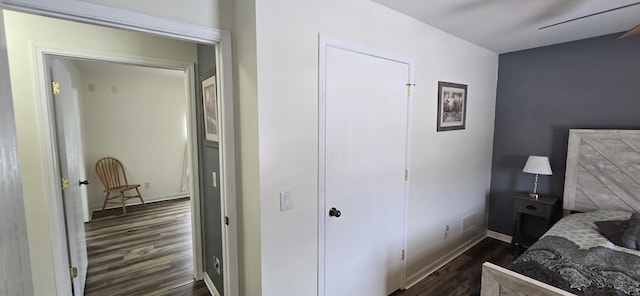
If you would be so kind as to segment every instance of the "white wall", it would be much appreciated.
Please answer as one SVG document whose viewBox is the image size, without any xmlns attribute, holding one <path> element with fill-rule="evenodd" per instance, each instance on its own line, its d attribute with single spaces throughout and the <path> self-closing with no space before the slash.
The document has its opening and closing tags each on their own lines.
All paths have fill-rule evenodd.
<svg viewBox="0 0 640 296">
<path fill-rule="evenodd" d="M 240 168 L 239 233 L 242 295 L 312 295 L 316 292 L 317 214 L 317 34 L 320 32 L 416 58 L 416 81 L 414 110 L 408 253 L 409 275 L 466 239 L 453 230 L 447 241 L 442 237 L 443 225 L 458 222 L 461 217 L 471 212 L 486 213 L 485 199 L 489 186 L 497 63 L 497 55 L 367 0 L 312 0 L 304 1 L 282 0 L 240 0 L 235 3 L 234 39 L 239 113 Z M 18 140 L 23 181 L 29 185 L 24 192 L 36 295 L 47 295 L 54 287 L 46 222 L 48 194 L 44 192 L 42 156 L 46 153 L 39 146 L 41 131 L 36 123 L 33 66 L 30 43 L 69 44 L 74 47 L 177 59 L 195 60 L 195 46 L 188 55 L 189 45 L 101 28 L 89 32 L 86 25 L 37 20 L 32 16 L 17 17 L 8 12 L 6 23 L 9 35 L 12 85 L 15 93 Z M 466 131 L 435 133 L 437 80 L 469 84 L 468 122 Z M 286 186 L 293 193 L 294 209 L 283 213 L 278 211 L 278 191 Z M 183 12 L 167 9 L 157 13 L 179 20 Z M 196 10 L 196 19 L 202 20 L 199 6 L 185 5 L 185 10 Z M 220 25 L 230 24 L 229 17 L 219 18 Z M 456 155 L 457 161 L 446 162 L 448 155 Z M 43 25 L 45 29 L 37 29 L 36 23 Z"/>
<path fill-rule="evenodd" d="M 189 0 L 186 6 L 184 1 L 166 0 L 159 0 L 153 1 L 153 5 L 149 5 L 149 2 L 145 1 L 117 0 L 81 0 L 81 1 L 137 12 L 173 20 L 214 28 L 224 28 L 223 23 L 226 18 L 233 16 L 223 13 L 225 5 L 232 5 L 229 0 L 218 1 L 206 0 Z"/>
<path fill-rule="evenodd" d="M 83 80 L 82 93 L 84 124 L 84 139 L 86 143 L 86 170 L 89 181 L 89 209 L 94 210 L 101 208 L 105 197 L 104 188 L 95 172 L 95 163 L 102 157 L 110 156 L 118 158 L 125 167 L 129 184 L 141 184 L 140 191 L 146 203 L 168 197 L 180 196 L 185 152 L 187 140 L 186 119 L 186 92 L 183 71 L 135 67 L 127 65 L 106 65 L 100 62 L 101 66 L 94 65 L 88 69 L 82 68 Z M 94 85 L 94 92 L 88 89 L 89 84 Z M 138 202 L 137 198 L 128 202 Z M 149 182 L 149 189 L 144 186 Z M 116 88 L 114 93 L 112 87 Z"/>
<path fill-rule="evenodd" d="M 415 58 L 415 81 L 413 113 L 413 124 L 408 223 L 408 276 L 413 275 L 448 251 L 485 230 L 486 199 L 489 189 L 498 55 L 368 0 L 273 0 L 265 1 L 257 0 L 256 5 L 257 67 L 259 147 L 262 295 L 315 295 L 317 290 L 317 255 L 318 87 L 318 33 L 328 34 L 339 38 Z M 467 130 L 436 133 L 437 80 L 468 84 Z M 476 233 L 460 234 L 460 219 L 473 211 L 479 214 Z M 293 210 L 279 212 L 279 191 L 286 187 L 293 196 Z M 452 225 L 448 239 L 443 238 L 445 224 Z"/>
<path fill-rule="evenodd" d="M 149 35 L 52 19 L 8 11 L 4 11 L 11 82 L 13 93 L 20 166 L 23 188 L 31 264 L 35 295 L 50 295 L 55 290 L 52 251 L 49 235 L 50 208 L 49 200 L 55 196 L 53 192 L 45 192 L 45 180 L 52 173 L 44 170 L 44 157 L 50 152 L 43 150 L 41 142 L 43 135 L 49 132 L 40 129 L 42 117 L 37 112 L 36 88 L 35 84 L 33 47 L 34 43 L 71 48 L 93 52 L 107 52 L 126 57 L 143 57 L 192 63 L 196 61 L 196 48 L 194 44 L 161 38 Z"/>
<path fill-rule="evenodd" d="M 105 0 L 3 0 L 6 6 L 21 10 L 37 9 L 49 15 L 54 15 L 67 19 L 76 19 L 77 16 L 110 26 L 125 27 L 134 27 L 138 30 L 149 32 L 148 30 L 172 34 L 181 39 L 185 36 L 191 40 L 210 40 L 217 35 L 214 29 L 229 29 L 233 21 L 233 1 L 225 0 L 201 0 L 179 1 L 163 0 L 153 1 L 153 5 L 149 5 L 149 1 Z"/>
<path fill-rule="evenodd" d="M 259 168 L 258 133 L 258 107 L 257 84 L 256 39 L 255 0 L 236 0 L 234 10 L 235 19 L 233 35 L 234 47 L 234 73 L 235 91 L 237 102 L 236 130 L 238 134 L 238 157 L 237 170 L 238 182 L 238 196 L 237 200 L 238 216 L 239 295 L 261 295 L 261 259 L 260 190 L 259 186 L 260 180 Z"/>
</svg>

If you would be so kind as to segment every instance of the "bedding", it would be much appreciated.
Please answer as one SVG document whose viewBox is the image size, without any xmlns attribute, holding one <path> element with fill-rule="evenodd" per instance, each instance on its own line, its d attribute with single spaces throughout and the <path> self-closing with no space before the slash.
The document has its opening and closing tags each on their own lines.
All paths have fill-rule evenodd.
<svg viewBox="0 0 640 296">
<path fill-rule="evenodd" d="M 598 221 L 594 222 L 597 227 L 599 232 L 610 241 L 615 244 L 620 246 L 624 246 L 622 243 L 622 238 L 630 222 L 626 220 L 612 220 L 610 221 Z"/>
<path fill-rule="evenodd" d="M 640 250 L 640 213 L 635 213 L 631 215 L 628 225 L 621 238 L 621 242 L 624 247 L 632 249 Z"/>
<path fill-rule="evenodd" d="M 594 222 L 601 221 L 629 220 L 632 213 L 612 210 L 598 210 L 593 212 L 576 214 L 565 217 L 557 223 L 534 244 L 507 268 L 577 295 L 631 295 L 640 296 L 640 251 L 616 245 L 600 234 Z"/>
</svg>

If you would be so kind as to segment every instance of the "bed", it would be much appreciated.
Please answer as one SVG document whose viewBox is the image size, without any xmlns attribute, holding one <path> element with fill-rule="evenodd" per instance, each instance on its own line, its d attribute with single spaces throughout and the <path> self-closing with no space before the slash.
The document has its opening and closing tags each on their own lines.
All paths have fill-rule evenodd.
<svg viewBox="0 0 640 296">
<path fill-rule="evenodd" d="M 570 129 L 563 203 L 564 212 L 580 212 L 575 214 L 567 215 L 556 224 L 506 269 L 486 262 L 483 266 L 481 295 L 640 295 L 640 251 L 620 246 L 615 237 L 623 233 L 632 214 L 640 212 L 640 130 L 586 130 Z M 601 227 L 615 225 L 619 226 L 618 233 L 608 233 L 609 239 L 602 235 L 604 228 L 599 229 L 595 222 Z"/>
</svg>

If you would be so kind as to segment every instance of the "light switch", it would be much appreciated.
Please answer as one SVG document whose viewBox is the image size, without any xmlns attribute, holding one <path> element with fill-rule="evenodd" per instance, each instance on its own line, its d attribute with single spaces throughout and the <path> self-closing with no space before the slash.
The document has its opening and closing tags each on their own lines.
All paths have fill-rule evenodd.
<svg viewBox="0 0 640 296">
<path fill-rule="evenodd" d="M 280 194 L 280 210 L 283 211 L 290 210 L 292 207 L 292 200 L 290 192 L 286 191 L 281 191 Z"/>
<path fill-rule="evenodd" d="M 212 183 L 214 188 L 217 187 L 217 174 L 214 170 L 212 173 Z"/>
</svg>

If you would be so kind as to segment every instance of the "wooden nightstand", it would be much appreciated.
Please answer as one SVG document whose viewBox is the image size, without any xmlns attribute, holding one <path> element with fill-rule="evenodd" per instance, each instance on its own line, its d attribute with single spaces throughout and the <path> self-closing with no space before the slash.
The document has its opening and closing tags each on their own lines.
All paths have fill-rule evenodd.
<svg viewBox="0 0 640 296">
<path fill-rule="evenodd" d="M 538 199 L 529 197 L 528 193 L 519 193 L 514 196 L 514 221 L 515 227 L 514 234 L 512 238 L 512 244 L 515 248 L 516 245 L 528 248 L 540 237 L 533 237 L 524 235 L 522 231 L 522 226 L 523 215 L 529 215 L 539 217 L 544 219 L 544 231 L 548 230 L 556 221 L 561 213 L 560 208 L 559 197 L 540 195 Z"/>
</svg>

